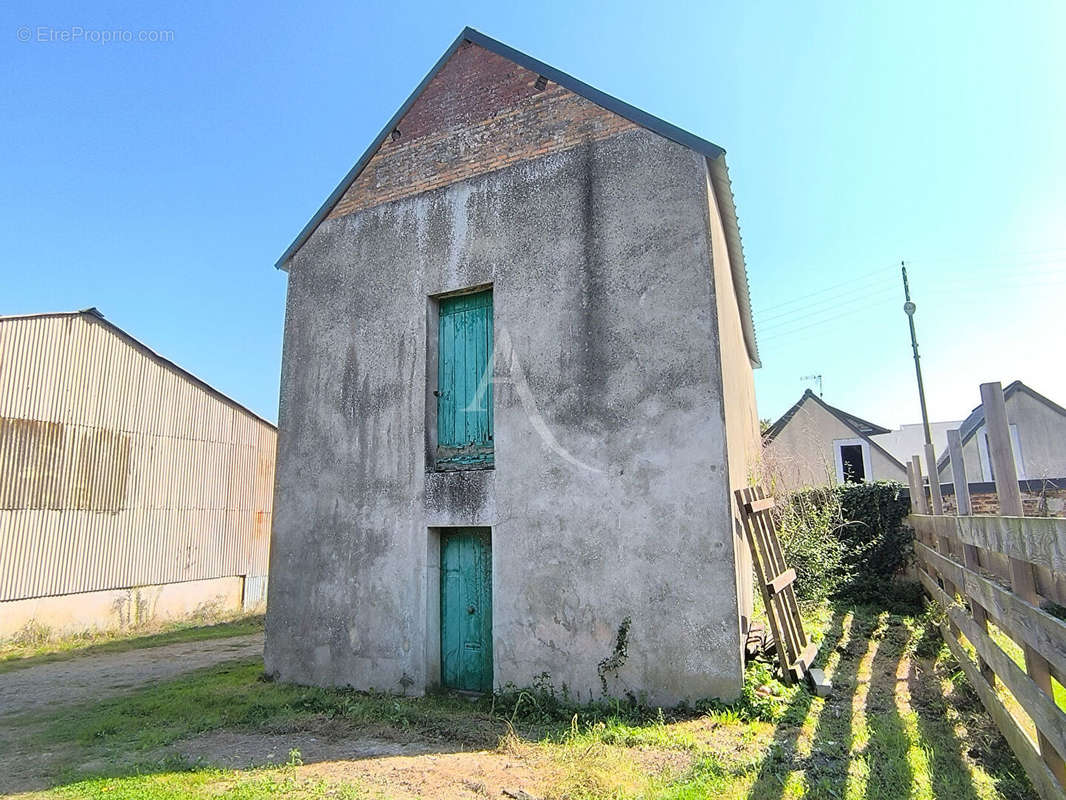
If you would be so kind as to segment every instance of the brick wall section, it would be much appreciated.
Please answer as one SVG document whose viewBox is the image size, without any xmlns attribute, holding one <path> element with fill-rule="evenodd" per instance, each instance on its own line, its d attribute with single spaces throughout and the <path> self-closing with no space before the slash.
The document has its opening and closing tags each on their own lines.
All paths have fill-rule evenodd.
<svg viewBox="0 0 1066 800">
<path fill-rule="evenodd" d="M 344 216 L 360 210 L 439 188 L 465 179 L 630 130 L 639 126 L 551 82 L 541 91 L 535 87 L 539 75 L 477 45 L 464 41 L 428 85 L 397 125 L 398 139 L 390 135 L 330 212 L 329 218 Z"/>
<path fill-rule="evenodd" d="M 1026 516 L 1039 517 L 1043 516 L 1058 517 L 1066 517 L 1066 489 L 1050 489 L 1043 493 L 1022 492 L 1023 509 Z M 972 514 L 977 515 L 999 515 L 998 496 L 994 493 L 978 493 L 971 495 Z M 944 496 L 945 514 L 954 514 L 957 508 L 954 494 Z"/>
</svg>

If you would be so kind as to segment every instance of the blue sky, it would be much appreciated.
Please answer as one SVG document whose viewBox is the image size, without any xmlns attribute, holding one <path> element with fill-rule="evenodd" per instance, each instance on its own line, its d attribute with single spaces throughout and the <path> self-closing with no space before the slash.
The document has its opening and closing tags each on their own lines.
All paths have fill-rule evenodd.
<svg viewBox="0 0 1066 800">
<path fill-rule="evenodd" d="M 898 270 L 901 258 L 909 264 L 931 417 L 960 419 L 979 401 L 978 382 L 1020 379 L 1066 405 L 1066 371 L 1061 367 L 1066 287 L 1066 50 L 1056 40 L 1066 28 L 1066 3 L 1018 3 L 674 3 L 185 3 L 8 3 L 0 12 L 0 174 L 1 314 L 98 306 L 109 319 L 252 409 L 275 420 L 286 278 L 271 265 L 465 24 L 497 38 L 726 148 L 737 200 L 764 367 L 756 373 L 760 416 L 776 417 L 799 397 L 807 374 L 823 374 L 825 400 L 883 425 L 917 421 L 919 414 Z M 171 42 L 37 41 L 79 27 L 85 31 L 173 31 Z"/>
</svg>

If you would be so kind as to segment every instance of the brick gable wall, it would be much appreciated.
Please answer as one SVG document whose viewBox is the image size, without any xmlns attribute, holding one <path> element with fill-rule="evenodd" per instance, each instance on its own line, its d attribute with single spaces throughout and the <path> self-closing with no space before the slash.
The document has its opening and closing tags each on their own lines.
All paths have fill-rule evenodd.
<svg viewBox="0 0 1066 800">
<path fill-rule="evenodd" d="M 463 42 L 432 80 L 397 125 L 398 136 L 389 135 L 328 215 L 329 219 L 425 192 L 528 160 L 635 129 L 639 126 L 551 82 L 543 89 L 536 88 L 538 75 L 471 42 Z"/>
</svg>

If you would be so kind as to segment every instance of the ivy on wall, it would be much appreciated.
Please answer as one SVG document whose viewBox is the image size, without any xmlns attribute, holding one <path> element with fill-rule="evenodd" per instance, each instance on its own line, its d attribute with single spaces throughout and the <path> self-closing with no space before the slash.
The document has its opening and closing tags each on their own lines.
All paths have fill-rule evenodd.
<svg viewBox="0 0 1066 800">
<path fill-rule="evenodd" d="M 919 594 L 915 586 L 897 580 L 913 558 L 913 534 L 904 521 L 909 512 L 909 500 L 904 485 L 898 482 L 880 482 L 805 489 L 791 493 L 783 504 L 779 525 L 786 561 L 797 570 L 796 591 L 802 600 L 814 601 L 834 597 L 863 602 L 879 602 L 916 599 Z"/>
</svg>

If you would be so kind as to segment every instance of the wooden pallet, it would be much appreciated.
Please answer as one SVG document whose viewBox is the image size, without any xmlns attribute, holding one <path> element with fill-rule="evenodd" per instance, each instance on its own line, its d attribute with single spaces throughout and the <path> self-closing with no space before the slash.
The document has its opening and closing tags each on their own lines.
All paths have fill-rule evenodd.
<svg viewBox="0 0 1066 800">
<path fill-rule="evenodd" d="M 774 498 L 767 495 L 761 485 L 753 488 L 737 489 L 735 494 L 745 532 L 751 551 L 757 579 L 765 605 L 778 655 L 783 681 L 790 683 L 806 679 L 814 683 L 821 682 L 821 675 L 810 675 L 810 667 L 817 651 L 817 645 L 809 642 L 803 629 L 793 584 L 797 573 L 785 563 L 773 516 Z"/>
</svg>

